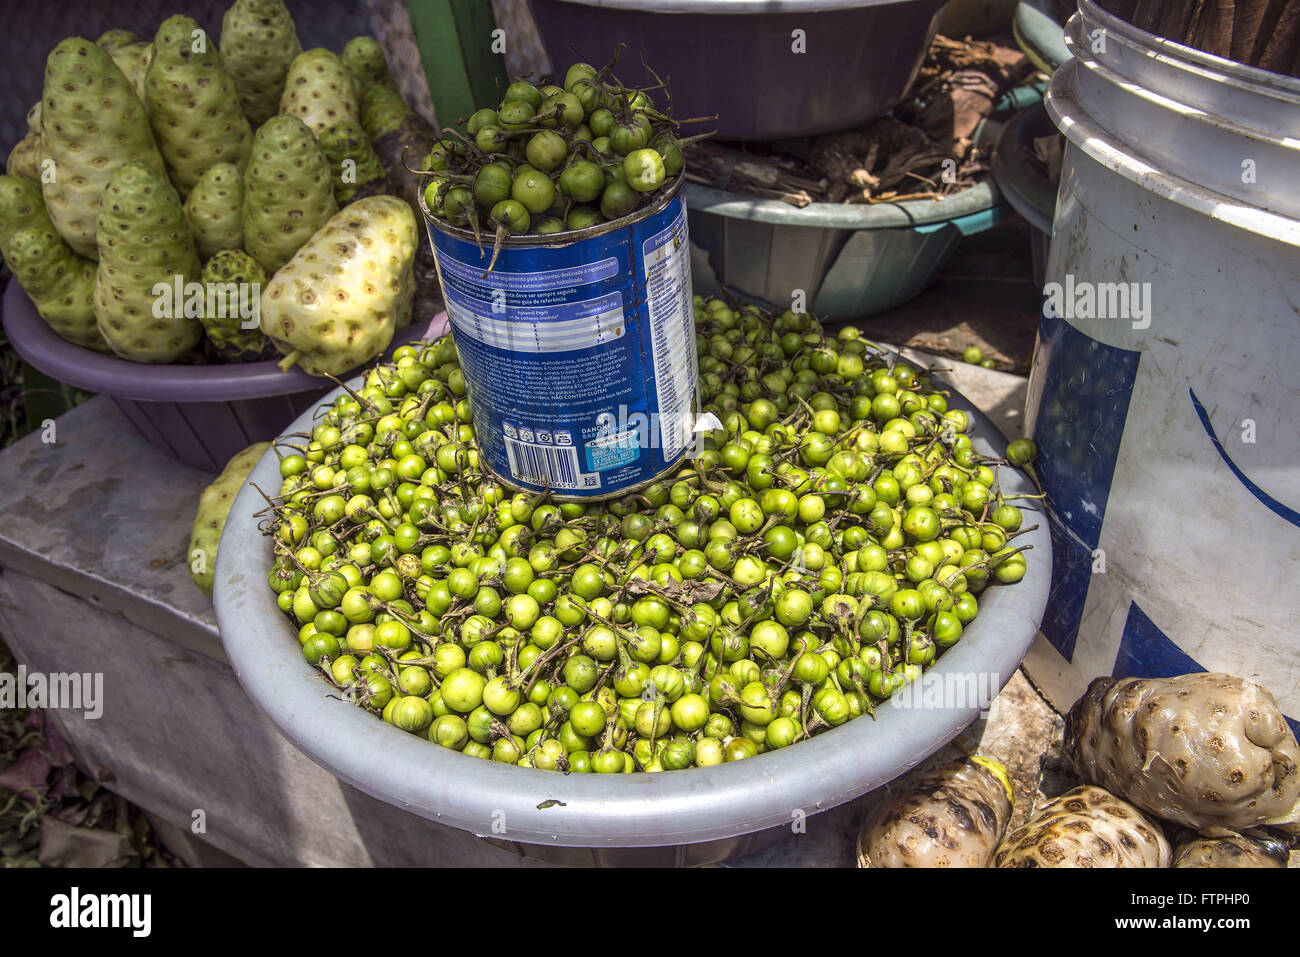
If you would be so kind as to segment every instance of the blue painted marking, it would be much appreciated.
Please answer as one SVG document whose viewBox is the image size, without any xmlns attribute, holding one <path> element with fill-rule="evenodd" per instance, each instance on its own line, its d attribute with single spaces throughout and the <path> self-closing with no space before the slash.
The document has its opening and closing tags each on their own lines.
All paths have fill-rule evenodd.
<svg viewBox="0 0 1300 957">
<path fill-rule="evenodd" d="M 1112 673 L 1115 678 L 1136 677 L 1169 677 L 1207 670 L 1178 647 L 1141 609 L 1136 602 L 1131 602 Z"/>
<path fill-rule="evenodd" d="M 1141 609 L 1136 602 L 1131 602 L 1119 648 L 1111 675 L 1116 678 L 1139 677 L 1171 677 L 1185 674 L 1203 672 L 1207 670 L 1174 643 Z M 1295 734 L 1300 738 L 1300 720 L 1287 716 L 1286 720 Z"/>
<path fill-rule="evenodd" d="M 1053 553 L 1052 581 L 1048 602 L 1040 628 L 1042 632 L 1067 661 L 1071 660 L 1092 576 L 1093 548 L 1080 541 L 1052 513 L 1048 512 L 1048 528 L 1052 539 Z"/>
<path fill-rule="evenodd" d="M 1041 450 L 1036 465 L 1045 492 L 1055 553 L 1050 599 L 1042 626 L 1043 633 L 1066 661 L 1071 661 L 1091 579 L 1092 554 L 1098 544 L 1141 353 L 1108 346 L 1079 331 L 1048 309 L 1044 296 L 1035 364 L 1041 368 L 1041 394 L 1033 438 Z"/>
<path fill-rule="evenodd" d="M 1188 390 L 1195 410 L 1205 430 L 1223 461 L 1244 486 L 1264 505 L 1287 522 L 1300 527 L 1300 513 L 1279 502 L 1250 480 L 1238 466 L 1233 462 L 1214 430 L 1204 407 L 1192 389 Z"/>
</svg>

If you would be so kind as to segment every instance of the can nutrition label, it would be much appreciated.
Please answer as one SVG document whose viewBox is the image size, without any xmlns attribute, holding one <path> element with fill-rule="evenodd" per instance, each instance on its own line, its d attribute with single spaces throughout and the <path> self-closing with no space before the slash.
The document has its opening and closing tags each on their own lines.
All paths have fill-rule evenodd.
<svg viewBox="0 0 1300 957">
<path fill-rule="evenodd" d="M 665 457 L 671 460 L 684 450 L 689 439 L 696 381 L 698 375 L 686 216 L 684 208 L 669 227 L 644 242 L 642 255 L 655 375 L 658 387 L 658 410 Z"/>
</svg>

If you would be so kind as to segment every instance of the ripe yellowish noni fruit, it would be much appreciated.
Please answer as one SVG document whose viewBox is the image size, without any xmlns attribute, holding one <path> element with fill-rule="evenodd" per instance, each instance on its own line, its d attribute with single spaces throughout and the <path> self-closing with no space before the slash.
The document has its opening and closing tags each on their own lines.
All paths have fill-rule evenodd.
<svg viewBox="0 0 1300 957">
<path fill-rule="evenodd" d="M 208 594 L 212 593 L 218 547 L 230 509 L 238 492 L 254 466 L 271 444 L 263 442 L 249 446 L 232 457 L 215 481 L 206 487 L 200 495 L 199 505 L 192 529 L 188 557 L 191 577 L 199 588 Z"/>
<path fill-rule="evenodd" d="M 288 357 L 285 366 L 295 361 L 313 375 L 339 375 L 379 354 L 387 347 L 395 330 L 409 323 L 414 286 L 413 266 L 418 236 L 414 215 L 405 201 L 385 194 L 358 200 L 339 212 L 278 271 L 265 288 L 261 304 L 262 329 Z"/>
</svg>

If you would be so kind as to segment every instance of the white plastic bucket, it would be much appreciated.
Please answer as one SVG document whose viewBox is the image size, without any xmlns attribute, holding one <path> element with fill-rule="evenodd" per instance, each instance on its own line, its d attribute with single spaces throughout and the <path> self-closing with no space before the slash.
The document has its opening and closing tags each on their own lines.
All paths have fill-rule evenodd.
<svg viewBox="0 0 1300 957">
<path fill-rule="evenodd" d="M 1271 690 L 1294 723 L 1300 713 L 1300 428 L 1300 81 L 1250 68 L 1150 36 L 1083 0 L 1065 31 L 1072 58 L 1055 74 L 1045 100 L 1068 141 L 1047 268 L 1044 311 L 1029 389 L 1026 422 L 1040 449 L 1039 470 L 1047 494 L 1057 561 L 1043 635 L 1024 664 L 1055 705 L 1067 708 L 1099 674 L 1152 676 L 1210 669 L 1255 678 Z"/>
</svg>

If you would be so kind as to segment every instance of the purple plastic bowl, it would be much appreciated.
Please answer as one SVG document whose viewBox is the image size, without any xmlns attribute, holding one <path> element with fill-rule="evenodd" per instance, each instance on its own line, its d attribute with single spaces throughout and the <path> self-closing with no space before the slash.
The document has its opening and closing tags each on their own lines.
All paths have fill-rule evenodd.
<svg viewBox="0 0 1300 957">
<path fill-rule="evenodd" d="M 6 336 L 21 358 L 40 371 L 75 388 L 109 395 L 149 443 L 188 465 L 208 471 L 220 471 L 231 456 L 252 443 L 271 440 L 335 385 L 331 380 L 315 377 L 296 367 L 283 373 L 274 360 L 224 365 L 154 365 L 138 363 L 79 347 L 60 338 L 44 321 L 17 281 L 9 282 L 4 296 L 3 320 Z M 446 313 L 440 312 L 426 325 L 414 324 L 398 331 L 385 356 L 403 343 L 426 336 L 440 335 L 447 327 Z"/>
<path fill-rule="evenodd" d="M 673 115 L 679 119 L 716 115 L 718 119 L 682 128 L 688 134 L 715 128 L 719 140 L 753 140 L 808 136 L 847 128 L 887 112 L 900 101 L 914 80 L 947 0 L 529 0 L 553 70 L 561 81 L 568 65 L 581 58 L 599 67 L 609 60 L 616 42 L 628 43 L 615 71 L 626 84 L 651 85 L 654 78 L 641 67 L 643 60 L 671 85 Z M 793 52 L 800 37 L 806 52 Z"/>
</svg>

